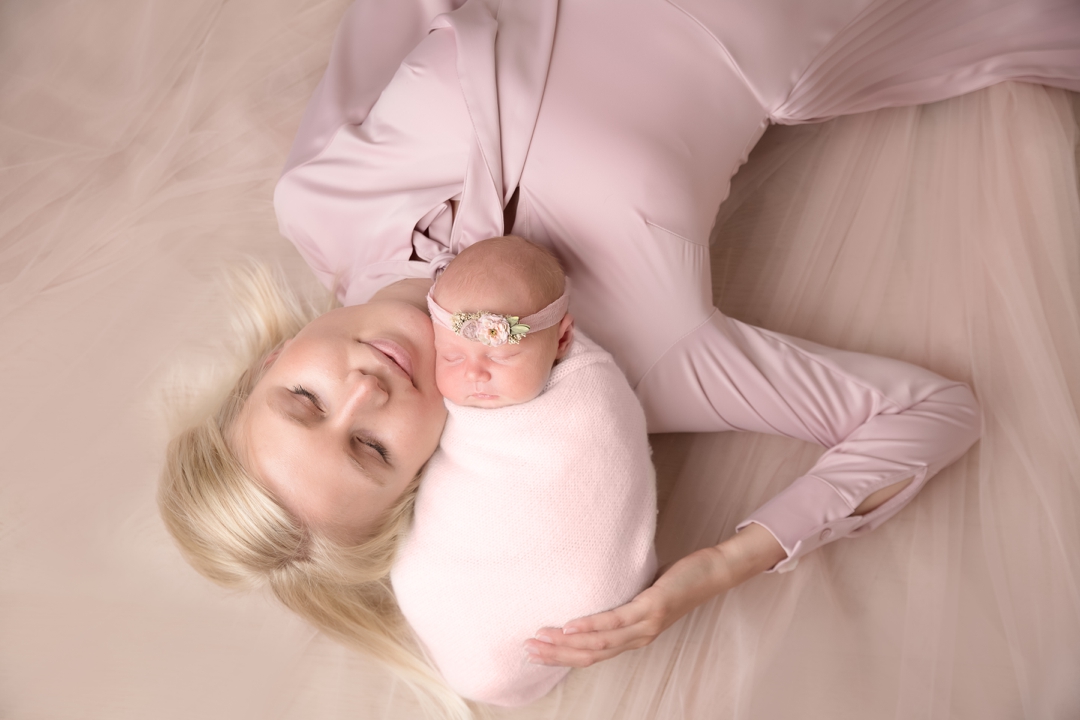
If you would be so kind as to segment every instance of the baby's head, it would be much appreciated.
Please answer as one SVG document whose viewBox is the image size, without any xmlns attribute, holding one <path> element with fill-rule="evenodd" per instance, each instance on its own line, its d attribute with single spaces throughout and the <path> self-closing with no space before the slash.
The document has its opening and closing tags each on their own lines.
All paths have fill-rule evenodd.
<svg viewBox="0 0 1080 720">
<path fill-rule="evenodd" d="M 530 401 L 542 392 L 554 364 L 569 350 L 573 334 L 573 318 L 566 310 L 563 297 L 567 281 L 559 263 L 549 251 L 519 237 L 507 236 L 480 241 L 462 251 L 448 266 L 433 287 L 428 299 L 435 327 L 436 383 L 442 395 L 457 405 L 486 408 L 503 407 Z M 539 313 L 543 316 L 532 321 L 527 317 Z"/>
</svg>

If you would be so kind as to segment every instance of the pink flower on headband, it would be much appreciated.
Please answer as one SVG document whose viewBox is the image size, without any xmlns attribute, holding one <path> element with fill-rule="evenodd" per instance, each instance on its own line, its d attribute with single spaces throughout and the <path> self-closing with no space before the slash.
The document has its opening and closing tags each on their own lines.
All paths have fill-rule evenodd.
<svg viewBox="0 0 1080 720">
<path fill-rule="evenodd" d="M 482 343 L 488 346 L 500 346 L 506 344 L 518 344 L 528 331 L 530 327 L 518 323 L 519 317 L 515 316 L 507 316 L 480 312 L 482 313 L 455 313 L 452 318 L 452 330 L 464 338 Z"/>
</svg>

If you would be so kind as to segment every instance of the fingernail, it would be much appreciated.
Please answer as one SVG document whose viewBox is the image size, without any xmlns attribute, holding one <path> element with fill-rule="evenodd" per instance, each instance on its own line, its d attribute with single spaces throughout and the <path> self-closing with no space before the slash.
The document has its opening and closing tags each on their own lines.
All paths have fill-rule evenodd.
<svg viewBox="0 0 1080 720">
<path fill-rule="evenodd" d="M 562 632 L 563 632 L 564 635 L 568 635 L 577 633 L 579 631 L 575 628 L 570 627 L 572 628 L 563 628 Z"/>
<path fill-rule="evenodd" d="M 553 644 L 553 641 L 549 635 L 539 633 L 535 635 L 535 639 L 549 644 Z"/>
<path fill-rule="evenodd" d="M 524 649 L 527 654 L 534 656 L 539 654 L 539 650 L 535 647 L 526 645 Z"/>
</svg>

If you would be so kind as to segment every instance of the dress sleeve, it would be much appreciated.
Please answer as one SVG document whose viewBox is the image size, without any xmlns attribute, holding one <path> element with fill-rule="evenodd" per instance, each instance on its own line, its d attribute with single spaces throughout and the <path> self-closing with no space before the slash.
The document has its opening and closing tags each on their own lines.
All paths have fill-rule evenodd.
<svg viewBox="0 0 1080 720">
<path fill-rule="evenodd" d="M 871 530 L 902 508 L 934 474 L 960 457 L 980 437 L 981 421 L 978 404 L 967 386 L 898 360 L 837 350 L 744 324 L 716 312 L 668 351 L 638 384 L 637 390 L 650 422 L 649 432 L 698 432 L 739 430 L 778 434 L 813 442 L 828 448 L 813 467 L 739 525 L 739 530 L 753 521 L 769 529 L 789 555 L 773 569 L 780 572 L 793 569 L 800 556 L 833 540 Z M 914 480 L 902 492 L 865 516 L 851 516 L 854 509 L 871 493 L 910 478 Z"/>
<path fill-rule="evenodd" d="M 354 5 L 340 30 L 330 66 L 308 109 L 283 176 L 278 181 L 274 199 L 280 230 L 294 245 L 324 284 L 335 289 L 342 304 L 366 302 L 379 288 L 401 278 L 430 276 L 429 264 L 441 247 L 432 237 L 448 237 L 452 218 L 451 199 L 461 194 L 473 133 L 458 77 L 456 43 L 453 29 L 445 28 L 428 32 L 399 64 L 396 53 L 404 43 L 398 35 L 386 42 L 386 53 L 375 53 L 365 41 L 374 31 L 358 22 L 361 10 L 372 7 L 371 2 Z M 354 68 L 370 50 L 376 60 L 369 75 Z M 384 89 L 379 79 L 392 60 L 395 68 Z"/>
<path fill-rule="evenodd" d="M 466 0 L 355 0 L 346 11 L 336 32 L 327 69 L 307 105 L 285 166 L 284 173 L 319 154 L 343 125 L 361 123 L 395 74 L 403 60 L 424 38 L 436 16 L 454 10 Z"/>
</svg>

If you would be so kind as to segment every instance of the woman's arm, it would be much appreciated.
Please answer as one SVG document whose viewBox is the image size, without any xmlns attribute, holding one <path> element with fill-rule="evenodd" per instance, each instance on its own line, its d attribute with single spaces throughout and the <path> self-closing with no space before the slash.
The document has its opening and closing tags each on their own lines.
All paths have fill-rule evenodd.
<svg viewBox="0 0 1080 720">
<path fill-rule="evenodd" d="M 980 435 L 981 421 L 978 404 L 967 386 L 916 366 L 893 359 L 833 349 L 751 326 L 716 313 L 668 351 L 638 385 L 637 392 L 646 410 L 651 432 L 742 430 L 782 435 L 820 444 L 828 449 L 807 472 L 745 519 L 740 529 L 756 524 L 766 527 L 785 549 L 788 556 L 773 569 L 780 572 L 793 569 L 800 556 L 836 539 L 869 532 L 901 509 L 932 476 L 964 454 Z"/>
<path fill-rule="evenodd" d="M 696 551 L 678 561 L 660 575 L 653 585 L 639 594 L 629 603 L 613 610 L 569 622 L 562 628 L 545 628 L 525 644 L 532 663 L 584 667 L 632 649 L 647 645 L 680 618 L 710 599 L 771 568 L 786 557 L 786 551 L 771 533 L 761 525 L 752 523 L 716 546 Z M 859 515 L 870 512 L 897 494 L 909 484 L 909 480 L 882 489 L 869 496 L 854 512 Z"/>
<path fill-rule="evenodd" d="M 456 66 L 457 51 L 454 31 L 444 28 L 427 33 L 406 58 L 361 122 L 340 124 L 328 137 L 315 142 L 308 128 L 302 127 L 294 147 L 324 144 L 313 156 L 288 169 L 277 183 L 274 199 L 280 230 L 294 245 L 323 283 L 337 289 L 339 301 L 346 305 L 366 302 L 376 290 L 399 278 L 429 278 L 431 253 L 444 246 L 423 234 L 435 227 L 446 230 L 444 241 L 449 241 L 450 199 L 461 193 L 473 140 L 469 116 L 462 96 Z M 321 102 L 318 92 L 312 102 Z"/>
<path fill-rule="evenodd" d="M 406 56 L 418 45 L 428 32 L 433 19 L 462 5 L 465 0 L 356 0 L 346 11 L 336 33 L 327 69 L 307 106 L 285 166 L 285 171 L 311 159 L 324 149 L 335 132 L 343 125 L 362 123 Z"/>
<path fill-rule="evenodd" d="M 896 360 L 835 350 L 748 326 L 717 313 L 670 351 L 637 386 L 653 431 L 715 431 L 735 429 L 780 434 L 818 443 L 829 448 L 812 469 L 744 521 L 737 534 L 714 547 L 699 550 L 678 561 L 626 606 L 568 623 L 562 631 L 546 627 L 525 645 L 535 662 L 584 666 L 646 644 L 694 607 L 766 570 L 791 570 L 800 556 L 840 537 L 868 531 L 902 508 L 932 475 L 964 453 L 979 436 L 979 409 L 967 386 Z"/>
</svg>

